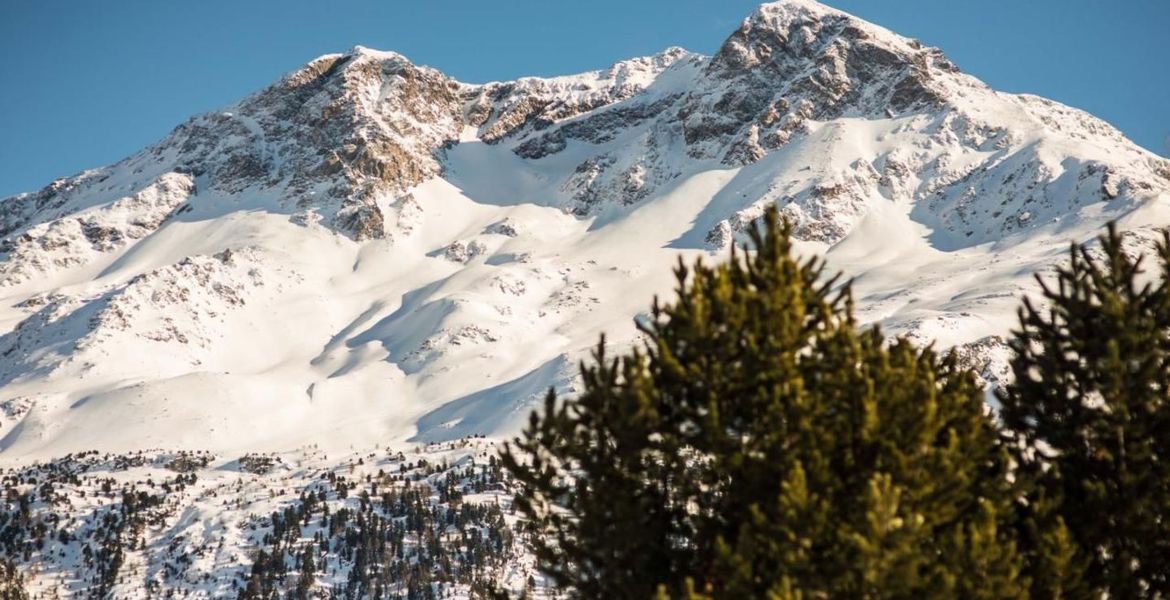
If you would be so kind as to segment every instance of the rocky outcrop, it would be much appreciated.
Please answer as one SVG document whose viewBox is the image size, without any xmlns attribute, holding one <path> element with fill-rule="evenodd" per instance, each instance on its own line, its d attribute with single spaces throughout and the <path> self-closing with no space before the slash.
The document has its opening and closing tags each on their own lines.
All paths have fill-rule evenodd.
<svg viewBox="0 0 1170 600">
<path fill-rule="evenodd" d="M 467 114 L 469 123 L 479 127 L 479 137 L 487 143 L 497 143 L 506 138 L 542 130 L 567 119 L 632 98 L 643 92 L 663 72 L 679 61 L 692 60 L 697 56 L 675 46 L 653 56 L 619 62 L 604 70 L 580 75 L 546 79 L 536 78 L 524 78 L 514 82 L 486 84 L 475 89 L 468 104 Z"/>
<path fill-rule="evenodd" d="M 180 174 L 199 185 L 201 195 L 277 198 L 276 210 L 287 212 L 297 223 L 321 223 L 359 241 L 386 236 L 386 222 L 381 203 L 440 173 L 443 152 L 457 142 L 465 126 L 475 126 L 484 142 L 497 143 L 638 95 L 674 62 L 694 56 L 676 47 L 654 56 L 620 62 L 605 70 L 574 76 L 472 85 L 461 83 L 433 69 L 415 65 L 399 54 L 356 47 L 348 53 L 322 56 L 234 106 L 189 119 L 158 144 L 114 166 L 56 181 L 37 193 L 20 195 L 0 202 L 0 236 L 18 236 L 26 229 L 51 222 L 112 194 L 131 196 L 147 191 L 155 178 Z M 91 228 L 83 235 L 118 244 L 118 232 Z"/>
<path fill-rule="evenodd" d="M 538 126 L 510 128 L 515 154 L 536 161 L 562 152 L 573 142 L 594 147 L 560 186 L 572 200 L 564 209 L 585 217 L 607 207 L 635 205 L 698 164 L 714 161 L 731 169 L 752 165 L 810 135 L 835 136 L 844 156 L 854 153 L 835 126 L 851 120 L 897 123 L 894 131 L 919 135 L 913 146 L 885 149 L 873 156 L 825 169 L 796 186 L 791 182 L 759 202 L 777 202 L 795 225 L 798 238 L 832 244 L 842 239 L 868 212 L 870 204 L 884 199 L 915 206 L 914 218 L 945 234 L 948 249 L 975 245 L 1038 226 L 1094 202 L 1153 197 L 1164 188 L 1168 162 L 1133 148 L 1114 128 L 1089 115 L 1048 100 L 1000 94 L 962 72 L 939 51 L 809 0 L 788 0 L 763 5 L 730 36 L 713 57 L 677 59 L 640 94 L 571 118 L 542 120 Z M 759 214 L 760 206 L 754 199 L 710 228 L 707 241 L 714 246 L 730 242 L 748 214 Z M 1057 137 L 1087 156 L 1078 164 L 1056 163 L 1070 148 L 1053 146 Z M 1123 157 L 1096 151 L 1118 144 L 1125 148 Z"/>
<path fill-rule="evenodd" d="M 191 175 L 169 172 L 161 175 L 133 195 L 116 199 L 106 204 L 37 224 L 16 235 L 0 240 L 0 252 L 7 258 L 0 263 L 0 286 L 18 284 L 51 271 L 84 265 L 153 233 L 166 221 L 186 208 L 186 203 L 195 192 L 195 185 Z"/>
</svg>

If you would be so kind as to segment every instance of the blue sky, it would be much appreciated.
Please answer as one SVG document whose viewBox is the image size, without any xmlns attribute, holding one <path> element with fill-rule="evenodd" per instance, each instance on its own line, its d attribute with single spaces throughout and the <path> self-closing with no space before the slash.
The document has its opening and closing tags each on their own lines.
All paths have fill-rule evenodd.
<svg viewBox="0 0 1170 600">
<path fill-rule="evenodd" d="M 53 178 L 113 162 L 157 140 L 190 115 L 228 104 L 319 55 L 360 45 L 396 51 L 469 82 L 580 72 L 675 45 L 710 54 L 759 2 L 738 0 L 593 0 L 586 2 L 547 0 L 332 0 L 230 1 L 86 0 L 66 3 L 43 0 L 0 0 L 0 197 L 41 187 Z M 962 68 L 1004 91 L 1036 93 L 1085 109 L 1113 123 L 1139 144 L 1166 156 L 1170 147 L 1170 0 L 981 0 L 977 3 L 928 0 L 827 0 L 830 4 L 941 49 Z"/>
</svg>

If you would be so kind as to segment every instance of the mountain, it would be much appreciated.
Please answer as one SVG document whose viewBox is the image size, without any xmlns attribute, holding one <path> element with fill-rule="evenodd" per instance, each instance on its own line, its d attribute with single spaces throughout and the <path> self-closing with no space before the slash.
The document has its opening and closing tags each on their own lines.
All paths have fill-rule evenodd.
<svg viewBox="0 0 1170 600">
<path fill-rule="evenodd" d="M 85 172 L 0 202 L 0 460 L 17 462 L 91 449 L 125 451 L 157 447 L 227 453 L 287 449 L 308 443 L 344 447 L 508 433 L 548 385 L 572 391 L 574 366 L 606 331 L 618 345 L 635 339 L 632 321 L 656 293 L 669 295 L 670 269 L 679 255 L 722 257 L 765 206 L 776 203 L 795 224 L 804 251 L 821 253 L 855 279 L 862 316 L 893 334 L 908 334 L 946 346 L 975 344 L 970 356 L 994 374 L 995 338 L 1009 329 L 1019 296 L 1032 288 L 1030 277 L 1062 259 L 1067 243 L 1089 239 L 1110 219 L 1118 219 L 1139 247 L 1157 226 L 1170 224 L 1170 162 L 1139 148 L 1099 118 L 1039 97 L 999 93 L 955 67 L 940 51 L 811 1 L 791 0 L 762 6 L 709 58 L 676 48 L 575 76 L 468 85 L 396 54 L 363 48 L 321 57 L 231 107 L 187 120 L 163 140 L 114 165 Z"/>
<path fill-rule="evenodd" d="M 1032 277 L 1064 259 L 1068 243 L 1089 241 L 1114 219 L 1138 252 L 1170 221 L 1170 162 L 1141 149 L 1100 119 L 1050 100 L 995 91 L 957 68 L 940 51 L 809 0 L 787 0 L 759 7 L 710 58 L 675 48 L 580 75 L 469 85 L 393 53 L 362 48 L 318 58 L 239 103 L 183 122 L 163 140 L 116 164 L 55 181 L 41 190 L 0 200 L 0 446 L 7 511 L 0 511 L 0 558 L 17 562 L 34 591 L 70 596 L 176 593 L 219 598 L 259 584 L 264 556 L 298 566 L 315 535 L 340 536 L 317 552 L 320 590 L 366 590 L 353 542 L 365 528 L 391 532 L 409 514 L 398 559 L 415 561 L 409 585 L 431 585 L 420 560 L 463 564 L 437 581 L 463 596 L 488 569 L 523 587 L 532 560 L 512 546 L 514 519 L 500 512 L 509 497 L 490 456 L 492 439 L 512 432 L 549 385 L 572 394 L 577 361 L 586 357 L 603 331 L 616 346 L 637 340 L 634 324 L 657 293 L 668 297 L 677 258 L 721 260 L 766 206 L 775 205 L 795 224 L 801 252 L 818 253 L 853 279 L 861 318 L 887 331 L 954 348 L 993 385 L 1004 372 L 1004 342 L 1021 295 L 1035 291 Z M 483 540 L 431 545 L 459 508 L 463 531 L 484 531 L 496 558 L 466 552 Z M 290 518 L 322 523 L 289 534 Z"/>
<path fill-rule="evenodd" d="M 808 0 L 762 5 L 710 58 L 675 48 L 581 75 L 485 84 L 465 84 L 397 54 L 361 48 L 321 57 L 231 107 L 189 119 L 158 143 L 114 165 L 55 181 L 40 191 L 0 200 L 0 408 L 0 461 L 46 458 L 89 449 L 125 451 L 152 447 L 229 452 L 285 449 L 307 443 L 354 445 L 507 433 L 549 384 L 571 392 L 573 366 L 605 331 L 619 344 L 633 340 L 631 321 L 656 293 L 669 293 L 669 267 L 680 254 L 721 256 L 767 204 L 781 205 L 808 252 L 819 252 L 855 279 L 864 319 L 947 347 L 981 341 L 973 361 L 995 355 L 993 335 L 1005 333 L 1030 276 L 1060 259 L 1068 242 L 1088 240 L 1108 219 L 1118 219 L 1140 245 L 1156 226 L 1169 224 L 1170 162 L 1136 147 L 1106 122 L 1041 97 L 999 93 L 958 69 L 938 50 Z"/>
</svg>

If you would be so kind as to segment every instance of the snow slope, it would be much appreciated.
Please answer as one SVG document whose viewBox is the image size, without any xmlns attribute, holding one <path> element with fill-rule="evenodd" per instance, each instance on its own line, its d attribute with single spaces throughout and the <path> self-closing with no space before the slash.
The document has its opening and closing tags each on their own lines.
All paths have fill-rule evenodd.
<svg viewBox="0 0 1170 600">
<path fill-rule="evenodd" d="M 1170 162 L 1136 147 L 1108 124 L 1080 111 L 1041 98 L 1001 93 L 962 73 L 937 50 L 808 0 L 789 0 L 761 6 L 711 58 L 676 49 L 575 76 L 468 85 L 393 53 L 360 48 L 320 58 L 229 108 L 188 120 L 160 142 L 114 165 L 53 182 L 42 190 L 0 202 L 0 462 L 25 463 L 86 450 L 125 452 L 147 448 L 206 450 L 223 457 L 317 445 L 326 451 L 510 433 L 549 386 L 572 393 L 575 368 L 604 331 L 615 345 L 634 340 L 632 319 L 672 287 L 670 268 L 680 256 L 720 258 L 766 205 L 776 203 L 797 225 L 802 251 L 825 253 L 831 265 L 854 277 L 863 320 L 945 346 L 961 345 L 992 381 L 1002 367 L 1002 348 L 992 337 L 1011 328 L 1019 296 L 1034 289 L 1031 277 L 1063 259 L 1068 242 L 1090 240 L 1108 220 L 1118 219 L 1138 248 L 1170 220 Z"/>
</svg>

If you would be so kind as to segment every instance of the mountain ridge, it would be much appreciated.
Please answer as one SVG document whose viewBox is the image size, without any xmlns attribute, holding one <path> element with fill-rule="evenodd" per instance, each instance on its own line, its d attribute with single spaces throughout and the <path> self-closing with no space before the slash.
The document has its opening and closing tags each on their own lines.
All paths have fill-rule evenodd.
<svg viewBox="0 0 1170 600">
<path fill-rule="evenodd" d="M 762 4 L 708 57 L 675 48 L 576 75 L 471 84 L 389 52 L 360 47 L 316 58 L 228 107 L 192 117 L 161 140 L 124 160 L 0 201 L 0 464 L 9 518 L 0 523 L 0 570 L 22 573 L 29 594 L 42 597 L 228 597 L 267 586 L 276 594 L 476 597 L 486 580 L 548 596 L 549 584 L 520 542 L 526 533 L 510 505 L 515 491 L 494 456 L 552 386 L 563 398 L 578 391 L 576 364 L 589 358 L 602 332 L 616 349 L 639 343 L 636 327 L 656 295 L 670 301 L 677 261 L 724 260 L 767 206 L 777 206 L 794 227 L 796 252 L 821 255 L 850 280 L 859 321 L 956 354 L 992 387 L 1008 376 L 1006 336 L 1022 296 L 1067 256 L 1069 242 L 1092 242 L 1108 221 L 1117 221 L 1130 252 L 1148 251 L 1170 221 L 1170 162 L 1135 146 L 1103 120 L 1040 97 L 1000 93 L 957 69 L 941 52 L 810 0 Z"/>
<path fill-rule="evenodd" d="M 1002 371 L 1002 342 L 1020 295 L 1031 290 L 1030 276 L 1061 260 L 1068 241 L 1088 241 L 1107 220 L 1119 219 L 1138 250 L 1170 219 L 1170 162 L 1144 150 L 1092 115 L 1038 97 L 1000 93 L 962 72 L 939 51 L 809 0 L 789 0 L 760 6 L 710 58 L 675 48 L 577 75 L 467 84 L 394 53 L 362 48 L 321 56 L 229 107 L 190 118 L 159 142 L 113 165 L 55 181 L 41 190 L 0 201 L 0 461 L 25 462 L 94 448 L 115 451 L 160 447 L 233 453 L 296 448 L 309 443 L 343 446 L 508 434 L 549 385 L 572 394 L 575 362 L 587 355 L 602 331 L 619 345 L 637 339 L 632 320 L 671 285 L 669 268 L 678 257 L 722 256 L 770 203 L 795 225 L 800 251 L 820 253 L 855 279 L 861 318 L 890 332 L 962 348 L 990 382 Z"/>
</svg>

